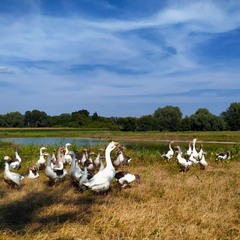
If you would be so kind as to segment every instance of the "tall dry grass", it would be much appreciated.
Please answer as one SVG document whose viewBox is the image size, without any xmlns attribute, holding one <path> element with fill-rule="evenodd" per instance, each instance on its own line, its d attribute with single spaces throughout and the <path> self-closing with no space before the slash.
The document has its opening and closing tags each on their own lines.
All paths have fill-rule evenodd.
<svg viewBox="0 0 240 240">
<path fill-rule="evenodd" d="M 111 191 L 106 195 L 100 195 L 87 191 L 81 192 L 72 186 L 69 177 L 55 188 L 49 187 L 47 178 L 42 171 L 38 180 L 23 179 L 23 188 L 16 190 L 10 190 L 4 182 L 0 180 L 0 239 L 39 239 L 43 240 L 48 239 L 68 240 L 87 239 L 175 239 L 240 239 L 240 182 L 239 178 L 240 164 L 237 160 L 222 163 L 218 163 L 208 158 L 209 164 L 208 170 L 202 171 L 196 166 L 186 173 L 180 173 L 175 158 L 168 163 L 162 161 L 156 154 L 142 155 L 131 152 L 133 159 L 130 165 L 124 168 L 133 173 L 139 173 L 141 177 L 141 184 L 133 183 L 130 189 L 119 189 L 116 183 L 112 182 Z"/>
</svg>

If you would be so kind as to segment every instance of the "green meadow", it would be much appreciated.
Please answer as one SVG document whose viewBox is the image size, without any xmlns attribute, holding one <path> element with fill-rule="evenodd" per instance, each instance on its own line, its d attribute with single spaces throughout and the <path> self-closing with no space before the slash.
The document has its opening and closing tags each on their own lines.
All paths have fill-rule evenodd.
<svg viewBox="0 0 240 240">
<path fill-rule="evenodd" d="M 112 181 L 111 190 L 107 195 L 100 195 L 87 190 L 82 192 L 72 184 L 70 176 L 54 188 L 50 187 L 44 171 L 40 171 L 40 178 L 33 180 L 24 178 L 20 189 L 10 189 L 3 180 L 3 174 L 4 168 L 3 159 L 0 163 L 0 239 L 6 240 L 45 239 L 71 240 L 86 239 L 199 239 L 203 240 L 208 239 L 240 239 L 240 180 L 239 176 L 240 168 L 240 151 L 239 146 L 240 132 L 143 132 L 111 132 L 90 129 L 86 130 L 72 129 L 0 129 L 0 137 L 81 137 L 102 138 L 106 139 L 101 147 L 106 147 L 107 142 L 111 140 L 122 142 L 126 140 L 134 142 L 139 141 L 147 143 L 140 150 L 130 147 L 125 150 L 125 154 L 132 157 L 130 164 L 119 169 L 139 174 L 141 178 L 140 184 L 132 183 L 131 188 L 125 189 L 120 189 L 116 182 Z M 198 165 L 193 166 L 190 170 L 184 173 L 180 173 L 176 158 L 176 155 L 168 162 L 161 158 L 161 154 L 168 149 L 167 141 L 171 139 L 175 141 L 174 145 L 180 145 L 185 152 L 188 146 L 188 141 L 195 137 L 202 142 L 207 153 L 206 158 L 208 165 L 207 170 L 200 170 Z M 29 167 L 34 165 L 39 157 L 39 146 L 33 145 L 19 146 L 19 154 L 22 159 L 22 167 L 17 171 L 26 176 Z M 5 155 L 14 156 L 14 148 L 17 144 L 6 142 L 0 142 L 0 154 L 2 159 Z M 230 150 L 232 154 L 232 159 L 227 161 L 216 161 L 216 152 Z M 83 147 L 73 144 L 71 150 L 82 152 Z M 148 148 L 149 142 L 159 145 L 159 149 Z M 50 154 L 58 146 L 50 145 L 47 150 Z M 98 146 L 88 146 L 89 151 L 97 152 Z M 116 150 L 110 156 L 114 158 Z M 66 166 L 68 172 L 71 166 Z"/>
<path fill-rule="evenodd" d="M 81 129 L 83 128 L 0 128 L 0 138 L 19 137 L 82 137 L 98 138 L 115 139 L 126 139 L 131 140 L 150 141 L 167 140 L 172 139 L 183 140 L 187 141 L 192 139 L 196 137 L 203 141 L 207 141 L 240 142 L 240 131 L 227 131 L 205 132 L 161 132 L 157 131 L 135 132 L 111 131 L 99 129 L 87 128 Z"/>
</svg>

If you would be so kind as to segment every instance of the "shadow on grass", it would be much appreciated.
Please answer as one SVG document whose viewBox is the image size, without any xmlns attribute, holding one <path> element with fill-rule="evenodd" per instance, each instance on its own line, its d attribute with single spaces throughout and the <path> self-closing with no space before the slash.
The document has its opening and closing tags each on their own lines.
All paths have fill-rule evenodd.
<svg viewBox="0 0 240 240">
<path fill-rule="evenodd" d="M 79 194 L 79 198 L 76 202 L 76 199 L 69 199 L 65 201 L 59 198 L 61 192 L 64 192 L 64 186 L 60 186 L 62 188 L 51 190 L 48 188 L 44 191 L 32 192 L 28 193 L 25 197 L 20 200 L 14 201 L 0 205 L 0 230 L 10 230 L 19 234 L 25 234 L 25 227 L 32 224 L 36 225 L 31 230 L 32 233 L 45 229 L 43 228 L 53 227 L 66 222 L 74 222 L 79 220 L 79 214 L 81 217 L 81 223 L 85 224 L 90 222 L 93 215 L 92 210 L 91 205 L 95 204 L 95 199 L 93 196 L 83 195 Z M 46 206 L 51 212 L 51 207 L 59 203 L 63 204 L 64 211 L 61 214 L 61 211 L 57 213 L 53 211 L 53 212 L 47 215 L 41 216 L 37 216 L 40 212 L 45 210 Z M 75 212 L 71 211 L 71 206 L 75 206 L 74 205 L 79 207 Z"/>
<path fill-rule="evenodd" d="M 0 198 L 3 198 L 5 196 L 6 192 L 1 189 L 0 192 Z"/>
</svg>

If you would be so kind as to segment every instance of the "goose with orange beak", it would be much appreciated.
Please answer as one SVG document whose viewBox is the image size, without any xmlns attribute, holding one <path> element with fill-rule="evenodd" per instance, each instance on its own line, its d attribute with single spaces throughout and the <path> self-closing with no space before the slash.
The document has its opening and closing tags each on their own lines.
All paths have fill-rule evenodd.
<svg viewBox="0 0 240 240">
<path fill-rule="evenodd" d="M 22 179 L 24 179 L 24 176 L 20 175 L 19 173 L 11 172 L 10 170 L 9 161 L 11 161 L 11 158 L 9 156 L 5 156 L 4 159 L 5 164 L 4 175 L 4 180 L 11 188 L 20 187 Z"/>
<path fill-rule="evenodd" d="M 116 147 L 120 143 L 116 142 L 113 141 L 109 143 L 105 151 L 106 167 L 101 171 L 100 171 L 91 178 L 88 182 L 84 183 L 84 185 L 92 190 L 92 191 L 100 193 L 105 192 L 107 192 L 110 188 L 111 181 L 112 181 L 115 175 L 115 169 L 112 163 L 110 154 Z"/>
</svg>

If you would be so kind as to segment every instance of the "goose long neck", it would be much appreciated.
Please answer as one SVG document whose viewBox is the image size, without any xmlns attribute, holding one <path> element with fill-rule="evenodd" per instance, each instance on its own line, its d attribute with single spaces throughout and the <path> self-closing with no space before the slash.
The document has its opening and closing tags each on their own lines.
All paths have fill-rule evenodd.
<svg viewBox="0 0 240 240">
<path fill-rule="evenodd" d="M 172 150 L 171 144 L 172 144 L 171 140 L 169 143 L 169 149 Z"/>
<path fill-rule="evenodd" d="M 112 167 L 113 169 L 113 166 L 110 155 L 111 150 L 108 148 L 107 148 L 105 152 L 106 166 L 107 167 Z"/>
<path fill-rule="evenodd" d="M 42 156 L 42 148 L 40 148 L 40 156 Z"/>
<path fill-rule="evenodd" d="M 71 169 L 72 169 L 76 168 L 77 164 L 77 160 L 78 161 L 74 156 L 75 155 L 72 156 Z"/>
<path fill-rule="evenodd" d="M 182 151 L 180 147 L 178 149 L 178 156 L 181 156 L 182 155 Z"/>
<path fill-rule="evenodd" d="M 5 164 L 5 172 L 9 172 L 10 170 L 9 169 L 9 165 L 6 161 Z"/>
<path fill-rule="evenodd" d="M 196 140 L 193 140 L 192 145 L 193 143 L 193 148 L 195 151 L 196 147 Z"/>
<path fill-rule="evenodd" d="M 51 165 L 51 157 L 52 156 L 48 155 L 47 166 L 50 167 Z"/>
<path fill-rule="evenodd" d="M 67 144 L 65 147 L 65 154 L 68 154 L 69 152 Z"/>
<path fill-rule="evenodd" d="M 100 152 L 98 152 L 96 159 L 98 159 L 96 160 L 100 159 Z"/>
<path fill-rule="evenodd" d="M 60 160 L 61 158 L 62 160 L 62 151 L 61 146 L 58 150 L 57 155 L 56 164 L 58 164 Z"/>
</svg>

